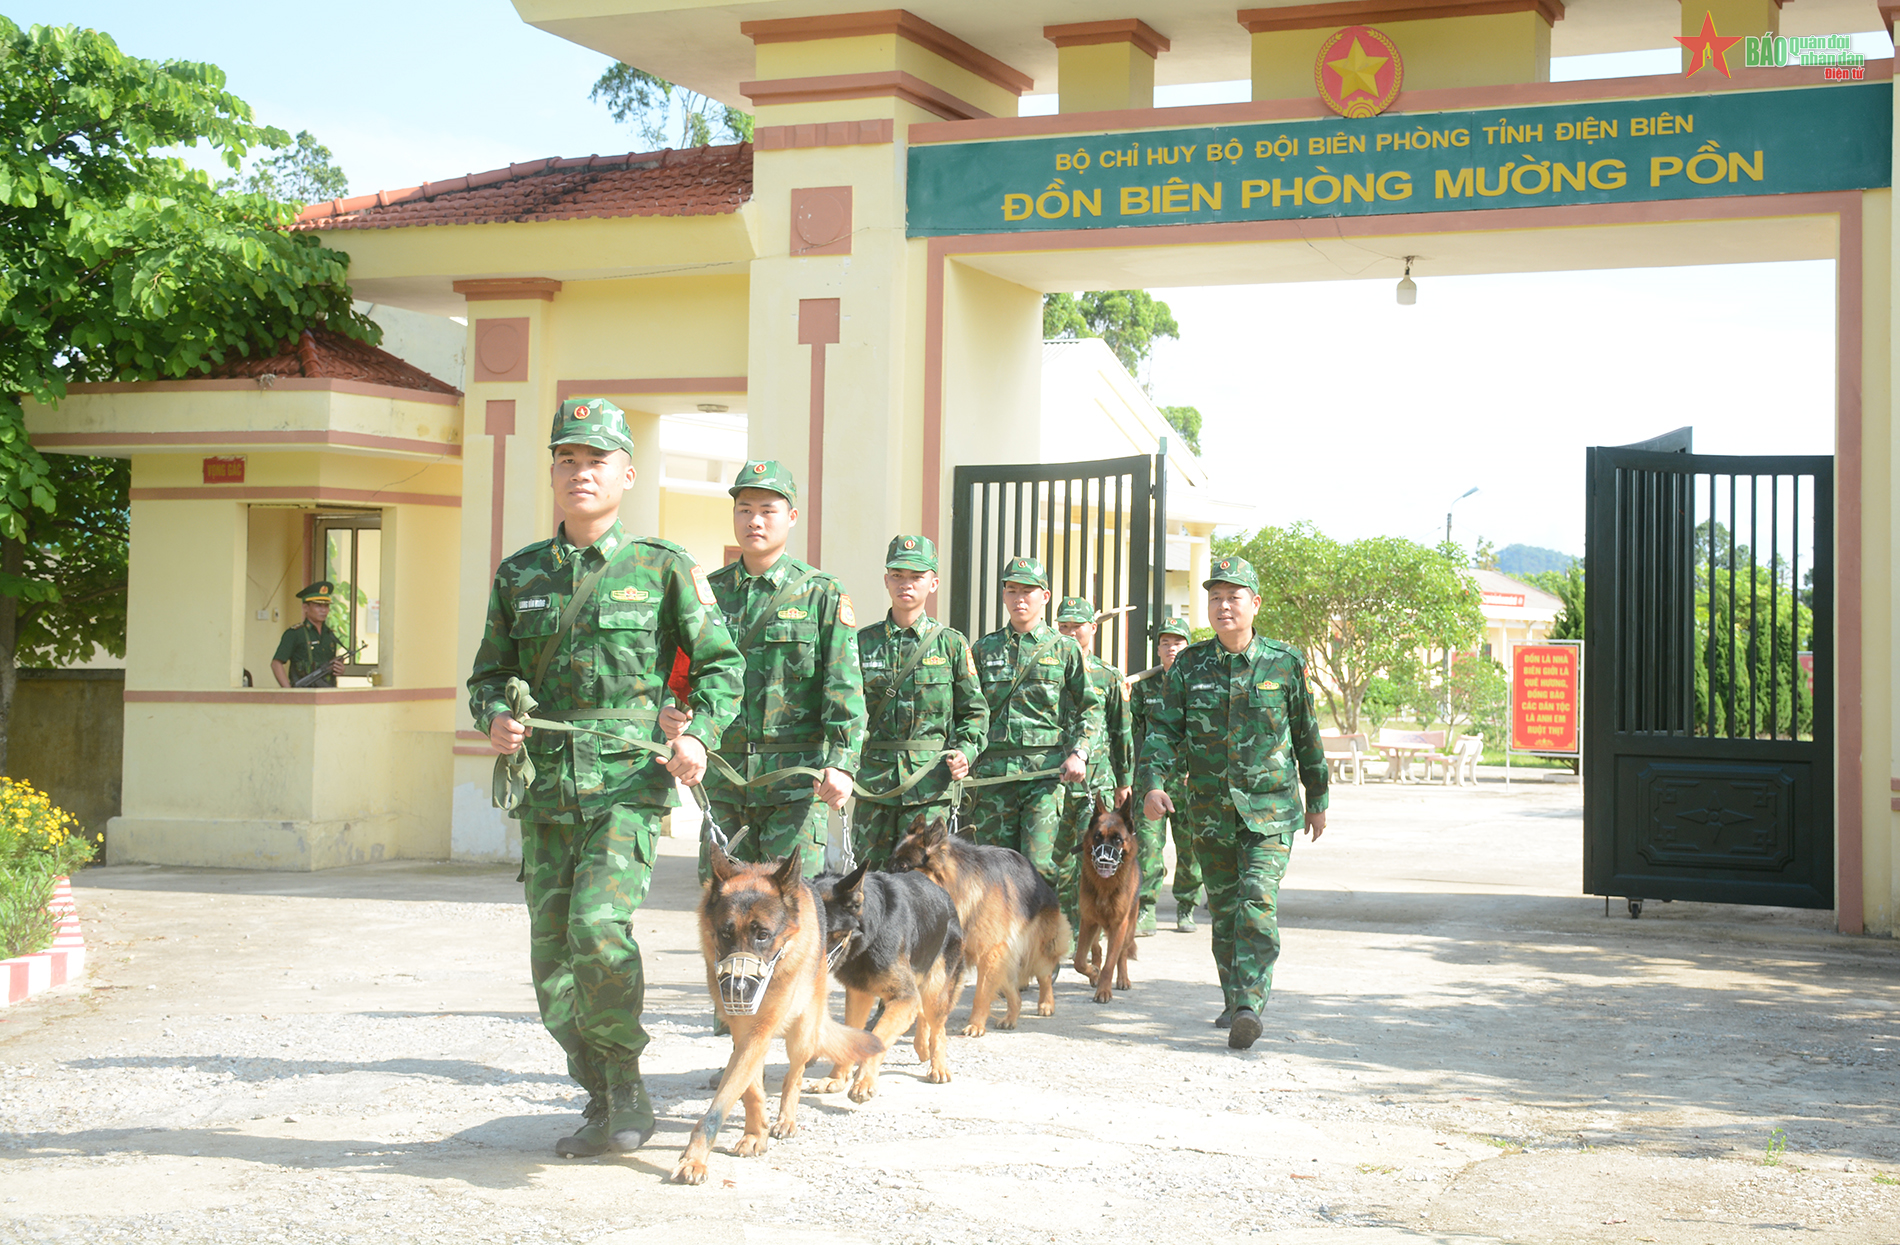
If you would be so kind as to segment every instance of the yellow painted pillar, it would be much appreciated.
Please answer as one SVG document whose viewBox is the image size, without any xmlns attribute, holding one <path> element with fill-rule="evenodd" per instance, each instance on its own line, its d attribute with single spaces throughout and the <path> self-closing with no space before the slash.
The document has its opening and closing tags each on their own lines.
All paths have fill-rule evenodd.
<svg viewBox="0 0 1900 1245">
<path fill-rule="evenodd" d="M 1715 32 L 1723 38 L 1779 34 L 1781 0 L 1679 0 L 1681 36 L 1700 38 L 1706 21 L 1712 21 Z M 1744 66 L 1743 45 L 1735 44 L 1728 48 L 1725 59 L 1731 71 Z M 1685 46 L 1682 55 L 1683 69 L 1688 72 L 1702 53 L 1700 47 L 1693 50 Z"/>
<path fill-rule="evenodd" d="M 755 44 L 758 79 L 741 85 L 756 107 L 753 208 L 760 237 L 760 257 L 751 264 L 747 373 L 749 454 L 784 461 L 799 480 L 801 518 L 792 535 L 791 551 L 840 576 L 867 622 L 880 613 L 882 552 L 893 533 L 921 530 L 924 463 L 922 394 L 925 374 L 923 241 L 907 241 L 904 230 L 904 137 L 911 124 L 1015 114 L 1018 97 L 1034 82 L 997 59 L 905 11 L 742 23 Z M 1025 348 L 1039 356 L 1039 333 L 1031 326 Z M 1013 409 L 985 419 L 1022 418 Z"/>
<path fill-rule="evenodd" d="M 1315 62 L 1327 39 L 1343 27 L 1370 26 L 1389 36 L 1399 51 L 1403 66 L 1402 92 L 1549 81 L 1551 26 L 1563 16 L 1561 0 L 1502 0 L 1473 15 L 1464 0 L 1397 0 L 1372 10 L 1358 0 L 1343 3 L 1239 10 L 1237 20 L 1252 36 L 1253 99 L 1258 100 L 1308 98 L 1316 95 Z M 1444 16 L 1429 15 L 1442 8 Z"/>
<path fill-rule="evenodd" d="M 200 461 L 187 455 L 145 455 L 132 458 L 131 534 L 140 555 L 129 560 L 126 677 L 127 690 L 202 691 L 241 687 L 248 541 L 248 508 L 240 502 L 216 500 L 138 500 L 140 490 L 191 489 Z M 274 686 L 267 668 L 253 672 L 261 686 Z M 296 625 L 294 617 L 280 626 Z"/>
<path fill-rule="evenodd" d="M 1045 26 L 1043 36 L 1058 48 L 1058 83 L 1059 111 L 1064 114 L 1131 109 L 1148 109 L 1154 106 L 1155 61 L 1159 53 L 1170 50 L 1170 41 L 1140 19 L 1129 18 Z"/>
<path fill-rule="evenodd" d="M 547 428 L 559 399 L 549 358 L 560 282 L 541 278 L 456 281 L 455 289 L 467 299 L 468 366 L 464 412 L 464 490 L 460 518 L 460 568 L 456 622 L 456 669 L 465 680 L 482 637 L 495 569 L 503 556 L 552 534 L 555 522 L 548 476 Z M 492 806 L 490 795 L 493 752 L 475 728 L 464 697 L 458 695 L 451 808 L 450 853 L 458 859 L 510 859 L 519 855 L 519 825 Z"/>
</svg>

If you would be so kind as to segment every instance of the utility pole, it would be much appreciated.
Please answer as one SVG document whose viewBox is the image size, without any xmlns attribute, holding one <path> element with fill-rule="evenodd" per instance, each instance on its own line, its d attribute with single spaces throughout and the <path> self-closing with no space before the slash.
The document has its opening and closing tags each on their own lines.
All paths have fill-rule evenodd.
<svg viewBox="0 0 1900 1245">
<path fill-rule="evenodd" d="M 1441 712 L 1449 728 L 1451 713 L 1449 682 L 1451 670 L 1451 653 L 1448 645 L 1444 652 L 1442 683 L 1443 696 Z M 1452 538 L 1452 512 L 1457 502 L 1477 493 L 1479 488 L 1475 485 L 1452 500 L 1447 510 L 1445 543 L 1449 548 Z"/>
</svg>

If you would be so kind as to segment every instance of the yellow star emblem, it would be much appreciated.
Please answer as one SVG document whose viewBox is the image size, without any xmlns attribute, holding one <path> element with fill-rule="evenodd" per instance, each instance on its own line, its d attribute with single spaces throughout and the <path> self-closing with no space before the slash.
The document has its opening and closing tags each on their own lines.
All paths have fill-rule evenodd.
<svg viewBox="0 0 1900 1245">
<path fill-rule="evenodd" d="M 1355 94 L 1364 94 L 1378 97 L 1379 91 L 1375 75 L 1387 64 L 1389 58 L 1369 56 L 1356 38 L 1351 41 L 1347 56 L 1326 62 L 1328 67 L 1340 76 L 1339 98 L 1343 100 Z"/>
</svg>

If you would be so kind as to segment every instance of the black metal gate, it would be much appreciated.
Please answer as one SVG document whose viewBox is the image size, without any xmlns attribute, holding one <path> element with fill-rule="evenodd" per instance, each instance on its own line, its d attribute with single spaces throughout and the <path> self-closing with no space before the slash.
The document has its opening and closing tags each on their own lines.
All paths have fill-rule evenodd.
<svg viewBox="0 0 1900 1245">
<path fill-rule="evenodd" d="M 1687 428 L 1634 446 L 1587 450 L 1585 689 L 1583 729 L 1584 887 L 1587 894 L 1629 897 L 1632 916 L 1645 898 L 1826 909 L 1834 905 L 1832 637 L 1833 459 L 1823 456 L 1728 457 L 1691 454 Z"/>
<path fill-rule="evenodd" d="M 1005 623 L 998 576 L 1007 559 L 1021 555 L 1042 558 L 1051 576 L 1052 604 L 1064 595 L 1083 596 L 1100 610 L 1120 610 L 1101 619 L 1094 652 L 1123 671 L 1143 668 L 1151 651 L 1150 624 L 1163 613 L 1165 584 L 1165 438 L 1157 455 L 1069 463 L 958 466 L 953 473 L 950 623 L 973 639 Z"/>
</svg>

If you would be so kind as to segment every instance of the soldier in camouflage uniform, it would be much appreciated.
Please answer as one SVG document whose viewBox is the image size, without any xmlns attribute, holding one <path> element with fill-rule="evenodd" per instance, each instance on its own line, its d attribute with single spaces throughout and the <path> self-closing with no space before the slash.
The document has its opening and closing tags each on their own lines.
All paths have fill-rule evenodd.
<svg viewBox="0 0 1900 1245">
<path fill-rule="evenodd" d="M 1052 888 L 1060 886 L 1054 854 L 1062 820 L 1063 784 L 1082 782 L 1094 740 L 1093 716 L 1101 700 L 1090 679 L 1081 647 L 1049 626 L 1042 616 L 1049 600 L 1048 576 L 1039 559 L 1015 556 L 1002 574 L 1002 594 L 1009 622 L 978 640 L 972 650 L 990 715 L 988 741 L 974 773 L 981 779 L 1059 769 L 1058 775 L 998 783 L 974 789 L 969 798 L 972 835 L 979 844 L 1005 846 L 1021 852 Z"/>
<path fill-rule="evenodd" d="M 1072 928 L 1080 928 L 1077 919 L 1079 903 L 1078 859 L 1070 849 L 1085 836 L 1093 817 L 1094 797 L 1098 795 L 1114 807 L 1129 796 L 1134 761 L 1130 717 L 1123 674 L 1092 654 L 1098 624 L 1094 606 L 1084 598 L 1071 596 L 1060 600 L 1056 617 L 1059 632 L 1075 640 L 1084 653 L 1088 676 L 1100 702 L 1092 714 L 1094 745 L 1091 750 L 1084 782 L 1068 799 L 1068 833 L 1058 845 L 1059 896 Z M 1152 912 L 1147 914 L 1146 934 L 1154 933 Z M 1141 868 L 1151 867 L 1144 859 Z"/>
<path fill-rule="evenodd" d="M 1176 907 L 1176 929 L 1182 933 L 1195 931 L 1193 914 L 1202 884 L 1191 835 L 1184 817 L 1160 820 L 1148 818 L 1142 802 L 1136 805 L 1137 830 L 1143 874 L 1142 895 L 1142 922 L 1152 929 L 1157 897 L 1165 869 L 1165 841 L 1171 826 L 1176 855 L 1172 891 Z M 1166 688 L 1166 673 L 1191 638 L 1186 620 L 1176 617 L 1163 622 L 1156 642 L 1160 663 L 1130 688 L 1134 740 L 1138 750 L 1145 744 L 1147 728 Z M 1177 784 L 1169 782 L 1163 788 L 1178 807 L 1184 797 Z"/>
<path fill-rule="evenodd" d="M 873 791 L 891 791 L 923 769 L 929 772 L 901 794 L 884 800 L 859 796 L 854 809 L 854 846 L 857 859 L 876 871 L 884 868 L 894 847 L 917 816 L 947 816 L 951 811 L 947 796 L 950 782 L 966 777 L 987 741 L 989 715 L 967 639 L 924 613 L 928 598 L 939 588 L 935 545 L 925 537 L 905 535 L 894 538 L 887 549 L 885 584 L 892 604 L 886 619 L 859 630 L 858 643 L 868 717 L 868 734 L 858 786 Z"/>
<path fill-rule="evenodd" d="M 726 622 L 747 663 L 740 714 L 724 732 L 717 755 L 747 781 L 776 769 L 801 766 L 824 771 L 821 780 L 793 774 L 765 785 L 737 786 L 715 765 L 705 780 L 715 820 L 729 836 L 748 826 L 749 832 L 728 850 L 734 859 L 756 863 L 798 855 L 806 877 L 823 869 L 828 823 L 826 805 L 841 809 L 860 763 L 866 725 L 853 605 L 837 579 L 784 553 L 796 515 L 797 488 L 791 472 L 775 461 L 746 462 L 729 491 L 734 500 L 734 531 L 743 556 L 708 577 Z M 700 850 L 700 881 L 711 878 L 704 841 Z"/>
<path fill-rule="evenodd" d="M 1229 1047 L 1247 1050 L 1262 1032 L 1259 1014 L 1267 999 L 1280 946 L 1276 900 L 1294 838 L 1302 823 L 1316 841 L 1327 824 L 1328 776 L 1302 655 L 1292 647 L 1252 634 L 1259 601 L 1257 574 L 1243 558 L 1217 559 L 1205 584 L 1215 637 L 1186 647 L 1169 671 L 1162 702 L 1150 720 L 1144 754 L 1147 816 L 1158 818 L 1176 810 L 1163 784 L 1170 775 L 1187 796 L 1181 815 L 1191 828 L 1213 919 L 1213 951 L 1223 991 L 1224 1009 L 1216 1023 L 1230 1025 Z M 1306 792 L 1304 815 L 1296 780 Z"/>
<path fill-rule="evenodd" d="M 744 665 L 724 626 L 703 571 L 682 548 L 660 539 L 629 537 L 616 517 L 622 494 L 633 483 L 632 443 L 620 409 L 596 398 L 563 402 L 551 433 L 555 501 L 566 517 L 557 535 L 504 558 L 494 580 L 483 638 L 468 682 L 472 717 L 504 756 L 526 747 L 535 772 L 516 814 L 521 820 L 525 894 L 531 918 L 531 972 L 542 1020 L 567 1053 L 570 1073 L 591 1095 L 583 1126 L 555 1148 L 567 1157 L 637 1149 L 651 1135 L 655 1120 L 638 1064 L 649 1037 L 641 1024 L 644 988 L 641 954 L 629 924 L 648 890 L 659 822 L 674 795 L 674 779 L 696 783 L 705 770 L 705 755 L 737 708 Z M 656 740 L 657 714 L 677 652 L 687 655 L 694 721 L 666 758 L 633 743 Z M 522 679 L 539 705 L 533 716 L 602 732 L 597 734 L 525 727 L 510 709 L 509 679 Z"/>
<path fill-rule="evenodd" d="M 336 687 L 336 677 L 343 672 L 345 660 L 340 654 L 340 639 L 327 623 L 332 604 L 333 583 L 327 580 L 319 580 L 294 594 L 301 600 L 304 619 L 298 626 L 284 631 L 271 663 L 272 672 L 280 687 L 290 687 L 319 669 L 328 667 L 327 674 L 309 686 Z"/>
</svg>

